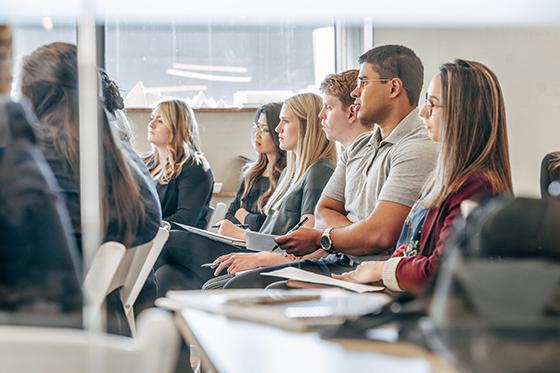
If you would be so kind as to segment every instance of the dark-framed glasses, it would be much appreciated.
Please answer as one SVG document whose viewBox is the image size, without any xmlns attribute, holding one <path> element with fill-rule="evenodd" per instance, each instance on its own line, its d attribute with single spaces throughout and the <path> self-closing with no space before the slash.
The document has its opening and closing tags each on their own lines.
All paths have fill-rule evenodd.
<svg viewBox="0 0 560 373">
<path fill-rule="evenodd" d="M 391 80 L 392 79 L 386 78 L 370 79 L 366 79 L 358 77 L 356 84 L 358 88 L 362 89 L 363 88 L 370 82 L 380 82 L 385 83 Z"/>
<path fill-rule="evenodd" d="M 425 107 L 427 111 L 427 116 L 428 118 L 432 116 L 433 110 L 435 108 L 442 108 L 445 106 L 443 105 L 435 104 L 429 96 L 428 92 L 426 92 L 424 102 Z"/>
<path fill-rule="evenodd" d="M 267 124 L 261 124 L 254 122 L 252 124 L 252 128 L 254 133 L 260 132 L 261 134 L 266 135 L 270 133 L 270 131 Z"/>
</svg>

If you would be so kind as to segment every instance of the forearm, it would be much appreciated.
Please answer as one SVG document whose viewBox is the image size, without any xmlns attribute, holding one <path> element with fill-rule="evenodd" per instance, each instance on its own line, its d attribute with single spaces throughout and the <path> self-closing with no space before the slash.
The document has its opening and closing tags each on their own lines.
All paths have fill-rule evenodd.
<svg viewBox="0 0 560 373">
<path fill-rule="evenodd" d="M 322 208 L 317 211 L 315 218 L 315 227 L 319 229 L 325 229 L 329 227 L 342 227 L 350 225 L 352 223 L 345 215 L 338 211 L 326 208 Z"/>
<path fill-rule="evenodd" d="M 375 255 L 384 253 L 393 248 L 398 239 L 398 234 L 387 234 L 383 226 L 377 226 L 361 221 L 353 224 L 338 228 L 332 230 L 330 234 L 335 250 L 342 253 L 356 256 Z"/>
</svg>

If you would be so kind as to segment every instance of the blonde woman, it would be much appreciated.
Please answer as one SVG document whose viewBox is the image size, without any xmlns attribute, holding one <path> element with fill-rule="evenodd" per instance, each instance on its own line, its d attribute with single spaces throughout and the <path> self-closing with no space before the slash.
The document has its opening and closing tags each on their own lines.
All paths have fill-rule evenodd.
<svg viewBox="0 0 560 373">
<path fill-rule="evenodd" d="M 287 151 L 287 165 L 274 192 L 263 208 L 267 216 L 259 232 L 271 234 L 284 234 L 302 219 L 308 218 L 305 225 L 313 226 L 314 222 L 313 212 L 323 189 L 333 172 L 336 159 L 336 150 L 334 142 L 328 140 L 322 129 L 318 115 L 322 107 L 322 97 L 312 93 L 304 93 L 293 96 L 285 101 L 280 112 L 280 122 L 276 129 L 280 142 L 280 148 Z M 213 261 L 218 256 L 234 252 L 244 252 L 244 255 L 255 255 L 233 246 L 206 239 L 201 239 L 187 247 L 184 242 L 193 242 L 187 238 L 188 233 L 180 232 L 186 237 L 178 241 L 175 237 L 169 242 L 158 260 L 156 275 L 163 291 L 180 288 L 185 289 L 200 288 L 205 281 L 211 278 L 214 270 L 210 268 L 201 268 L 201 264 Z M 227 220 L 223 220 L 220 227 L 220 232 L 229 236 L 243 238 L 246 232 Z M 161 266 L 162 262 L 170 265 Z"/>
<path fill-rule="evenodd" d="M 152 176 L 157 183 L 156 187 L 161 204 L 163 220 L 204 228 L 208 225 L 206 219 L 213 188 L 213 176 L 208 162 L 202 154 L 199 142 L 197 121 L 192 110 L 183 100 L 174 99 L 160 102 L 152 113 L 148 129 L 148 140 L 152 146 L 152 150 L 143 158 Z"/>
</svg>

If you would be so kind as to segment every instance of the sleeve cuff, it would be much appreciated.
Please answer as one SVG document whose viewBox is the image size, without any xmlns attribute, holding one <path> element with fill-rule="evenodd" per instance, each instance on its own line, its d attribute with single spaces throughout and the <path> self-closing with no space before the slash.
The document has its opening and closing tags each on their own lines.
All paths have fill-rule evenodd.
<svg viewBox="0 0 560 373">
<path fill-rule="evenodd" d="M 400 262 L 404 257 L 394 257 L 396 258 L 391 258 L 386 261 L 383 266 L 382 279 L 384 284 L 390 291 L 400 292 L 404 291 L 399 287 L 398 281 L 396 277 L 396 273 L 397 267 Z"/>
</svg>

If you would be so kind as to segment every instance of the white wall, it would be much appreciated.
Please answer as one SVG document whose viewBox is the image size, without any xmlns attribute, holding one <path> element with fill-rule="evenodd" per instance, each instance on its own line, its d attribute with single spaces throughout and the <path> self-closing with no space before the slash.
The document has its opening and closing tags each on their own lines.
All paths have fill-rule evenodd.
<svg viewBox="0 0 560 373">
<path fill-rule="evenodd" d="M 423 61 L 425 69 L 425 89 L 440 64 L 457 58 L 474 59 L 487 65 L 496 73 L 500 81 L 505 99 L 507 114 L 514 187 L 516 194 L 539 196 L 539 182 L 540 162 L 544 154 L 550 151 L 560 149 L 560 47 L 560 28 L 506 29 L 491 28 L 445 29 L 421 28 L 374 28 L 374 45 L 391 44 L 401 44 L 412 48 Z"/>
</svg>

